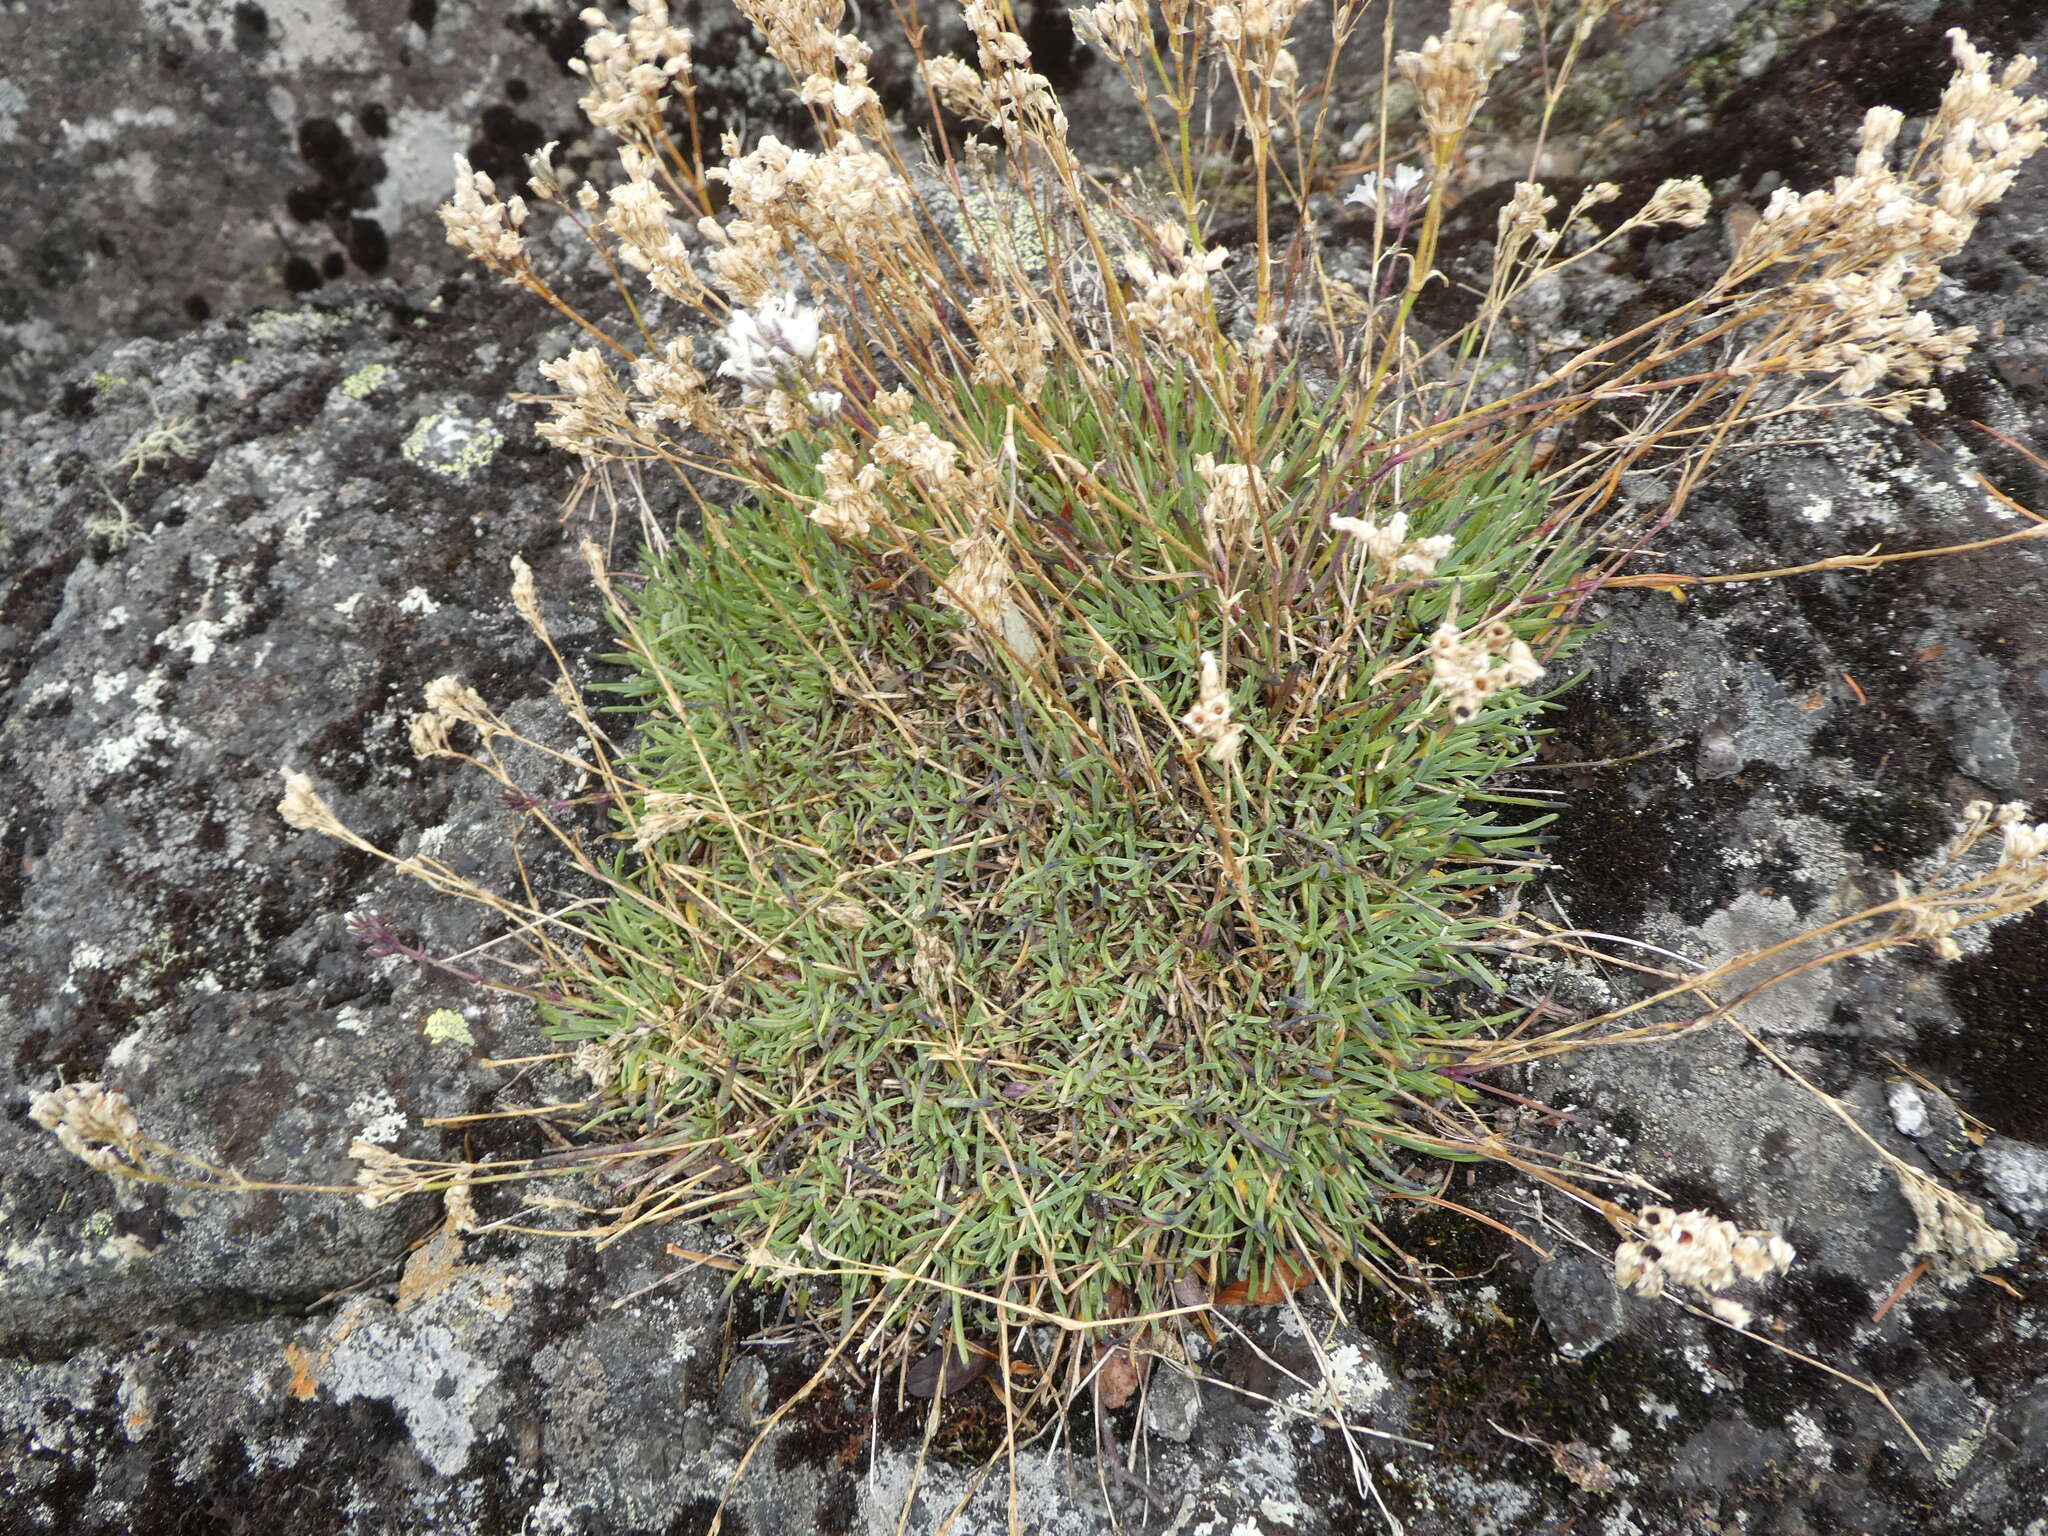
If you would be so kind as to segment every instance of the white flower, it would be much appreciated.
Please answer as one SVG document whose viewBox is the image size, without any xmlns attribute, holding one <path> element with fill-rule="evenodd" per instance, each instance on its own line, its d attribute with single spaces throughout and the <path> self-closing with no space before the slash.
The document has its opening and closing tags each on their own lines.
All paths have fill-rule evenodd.
<svg viewBox="0 0 2048 1536">
<path fill-rule="evenodd" d="M 1413 208 L 1427 186 L 1430 176 L 1425 168 L 1400 163 L 1383 180 L 1377 173 L 1367 172 L 1345 198 L 1345 203 L 1371 209 L 1381 208 L 1383 198 L 1389 218 L 1397 221 Z"/>
<path fill-rule="evenodd" d="M 733 314 L 719 340 L 728 356 L 718 369 L 720 375 L 739 379 L 743 385 L 764 389 L 772 387 L 786 374 L 799 368 L 816 354 L 820 337 L 818 311 L 799 303 L 792 294 L 775 296 L 755 310 L 739 310 Z"/>
</svg>

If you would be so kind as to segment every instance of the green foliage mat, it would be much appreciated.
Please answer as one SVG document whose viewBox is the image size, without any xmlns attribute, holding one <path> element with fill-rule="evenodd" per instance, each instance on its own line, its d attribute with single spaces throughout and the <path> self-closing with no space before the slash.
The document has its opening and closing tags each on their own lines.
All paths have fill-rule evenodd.
<svg viewBox="0 0 2048 1536">
<path fill-rule="evenodd" d="M 1058 679 L 1025 681 L 957 644 L 962 626 L 919 569 L 841 545 L 803 518 L 808 469 L 790 466 L 791 506 L 741 505 L 652 568 L 622 622 L 633 642 L 623 691 L 639 732 L 624 774 L 647 789 L 620 836 L 641 842 L 617 868 L 649 901 L 614 900 L 592 924 L 591 962 L 608 985 L 553 1015 L 559 1039 L 604 1042 L 631 1112 L 709 1145 L 738 1231 L 791 1264 L 873 1266 L 836 1298 L 850 1308 L 881 1272 L 1022 1299 L 1069 1317 L 1098 1318 L 1175 1305 L 1174 1282 L 1266 1284 L 1278 1264 L 1372 1262 L 1372 1215 L 1404 1151 L 1443 1154 L 1421 1123 L 1428 1106 L 1470 1091 L 1440 1073 L 1455 1042 L 1498 1021 L 1484 1015 L 1487 894 L 1530 875 L 1540 819 L 1492 784 L 1530 751 L 1535 700 L 1508 693 L 1453 728 L 1416 665 L 1388 675 L 1388 659 L 1414 655 L 1454 601 L 1468 614 L 1525 591 L 1543 501 L 1532 481 L 1503 472 L 1413 513 L 1416 532 L 1457 535 L 1450 576 L 1375 604 L 1376 629 L 1315 678 L 1242 677 L 1234 704 L 1252 733 L 1228 772 L 1191 753 L 1166 723 L 1192 700 L 1201 617 L 1170 549 L 1128 532 L 1120 549 L 1068 515 L 1037 578 L 1042 608 L 1061 614 Z M 1314 657 L 1337 636 L 1335 601 L 1327 617 L 1297 603 L 1284 651 Z M 1518 636 L 1545 628 L 1525 609 Z"/>
</svg>

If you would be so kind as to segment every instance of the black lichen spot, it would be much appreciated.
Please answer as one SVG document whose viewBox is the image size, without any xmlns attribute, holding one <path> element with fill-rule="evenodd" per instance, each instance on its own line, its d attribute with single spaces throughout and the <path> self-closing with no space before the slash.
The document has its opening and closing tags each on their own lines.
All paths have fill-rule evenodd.
<svg viewBox="0 0 2048 1536">
<path fill-rule="evenodd" d="M 380 222 L 363 216 L 349 219 L 347 245 L 348 257 L 361 271 L 373 274 L 382 272 L 390 262 L 390 240 Z"/>
<path fill-rule="evenodd" d="M 468 158 L 474 168 L 497 179 L 523 179 L 526 157 L 547 143 L 547 135 L 539 124 L 523 116 L 510 105 L 500 103 L 487 108 L 482 115 L 479 136 L 469 145 Z"/>
<path fill-rule="evenodd" d="M 282 280 L 287 291 L 296 294 L 310 293 L 321 287 L 323 281 L 318 271 L 310 261 L 303 256 L 293 255 L 285 261 L 282 271 Z"/>
<path fill-rule="evenodd" d="M 388 109 L 380 103 L 368 103 L 357 111 L 357 121 L 362 130 L 371 137 L 380 139 L 388 137 L 391 125 Z"/>
<path fill-rule="evenodd" d="M 1954 1082 L 1964 1107 L 2006 1135 L 2036 1141 L 2048 1140 L 2048 1074 L 2028 1069 L 2048 1048 L 2048 908 L 1998 928 L 1984 951 L 1947 966 L 1944 977 L 1947 994 L 1964 1025 L 1955 1035 L 1929 1042 L 1922 1055 Z"/>
<path fill-rule="evenodd" d="M 346 259 L 341 252 L 330 252 L 321 261 L 321 276 L 327 280 L 336 280 L 342 277 L 346 270 Z"/>
<path fill-rule="evenodd" d="M 1080 46 L 1067 8 L 1062 6 L 1037 7 L 1024 25 L 1024 36 L 1031 53 L 1032 67 L 1048 79 L 1056 92 L 1064 93 L 1078 84 L 1089 67 L 1091 56 Z"/>
<path fill-rule="evenodd" d="M 343 249 L 328 265 L 352 259 L 364 271 L 379 272 L 388 264 L 389 247 L 381 229 L 360 213 L 375 204 L 375 189 L 387 173 L 383 159 L 375 153 L 359 150 L 339 123 L 327 116 L 304 119 L 297 134 L 300 155 L 315 174 L 315 180 L 292 188 L 285 197 L 286 210 L 293 220 L 302 224 L 324 224 Z M 377 124 L 388 132 L 388 118 L 377 108 Z M 371 108 L 359 114 L 369 132 Z M 343 269 L 335 268 L 327 275 L 338 278 Z"/>
<path fill-rule="evenodd" d="M 1845 1350 L 1853 1342 L 1859 1324 L 1868 1320 L 1874 1305 L 1864 1284 L 1851 1277 L 1834 1271 L 1804 1272 L 1796 1268 L 1780 1281 L 1774 1304 L 1800 1322 L 1806 1335 L 1829 1351 Z"/>
<path fill-rule="evenodd" d="M 66 385 L 60 395 L 56 407 L 58 414 L 69 420 L 78 421 L 89 419 L 94 413 L 98 392 L 88 384 L 81 382 L 73 382 Z"/>
<path fill-rule="evenodd" d="M 266 50 L 270 44 L 269 34 L 270 20 L 261 6 L 246 0 L 241 0 L 233 9 L 232 37 L 235 50 L 242 55 L 253 55 Z"/>
<path fill-rule="evenodd" d="M 423 31 L 432 33 L 438 19 L 439 0 L 409 0 L 408 9 L 408 19 Z"/>
<path fill-rule="evenodd" d="M 580 57 L 582 46 L 589 33 L 574 10 L 535 5 L 517 12 L 507 18 L 507 26 L 517 33 L 541 45 L 561 72 L 568 75 L 570 61 Z"/>
<path fill-rule="evenodd" d="M 182 302 L 182 309 L 188 320 L 194 324 L 200 324 L 211 318 L 212 308 L 210 301 L 201 293 L 194 292 L 187 295 Z"/>
</svg>

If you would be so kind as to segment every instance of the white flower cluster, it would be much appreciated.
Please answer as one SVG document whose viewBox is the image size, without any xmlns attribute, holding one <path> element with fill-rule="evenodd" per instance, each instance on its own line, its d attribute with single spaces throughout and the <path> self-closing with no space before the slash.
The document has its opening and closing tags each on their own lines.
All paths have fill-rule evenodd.
<svg viewBox="0 0 2048 1536">
<path fill-rule="evenodd" d="M 91 1080 L 67 1085 L 35 1096 L 29 1114 L 39 1126 L 54 1132 L 61 1147 L 94 1168 L 109 1172 L 131 1166 L 132 1149 L 141 1136 L 141 1126 L 126 1097 Z"/>
<path fill-rule="evenodd" d="M 1498 619 L 1469 632 L 1461 632 L 1455 624 L 1446 621 L 1429 640 L 1433 680 L 1449 702 L 1452 719 L 1460 724 L 1470 719 L 1487 699 L 1507 687 L 1526 687 L 1543 677 L 1543 669 L 1525 643 L 1515 638 L 1506 622 Z"/>
<path fill-rule="evenodd" d="M 1755 1281 L 1789 1268 L 1797 1254 L 1782 1236 L 1764 1231 L 1746 1231 L 1700 1210 L 1676 1212 L 1665 1206 L 1647 1207 L 1638 1219 L 1643 1239 L 1621 1243 L 1615 1254 L 1615 1281 L 1645 1298 L 1660 1297 L 1669 1286 L 1682 1286 L 1704 1295 L 1713 1314 L 1736 1328 L 1746 1328 L 1752 1320 L 1751 1310 L 1721 1294 L 1741 1280 Z"/>
<path fill-rule="evenodd" d="M 1408 535 L 1408 519 L 1406 513 L 1396 512 L 1383 523 L 1335 514 L 1330 519 L 1331 530 L 1353 536 L 1384 579 L 1399 575 L 1432 576 L 1442 560 L 1452 552 L 1455 542 L 1452 536 L 1446 534 L 1411 540 Z"/>
<path fill-rule="evenodd" d="M 718 340 L 727 355 L 717 370 L 721 376 L 736 378 L 745 387 L 766 390 L 778 387 L 802 372 L 818 351 L 821 332 L 817 311 L 799 302 L 794 295 L 780 294 L 752 310 L 735 310 Z"/>
</svg>

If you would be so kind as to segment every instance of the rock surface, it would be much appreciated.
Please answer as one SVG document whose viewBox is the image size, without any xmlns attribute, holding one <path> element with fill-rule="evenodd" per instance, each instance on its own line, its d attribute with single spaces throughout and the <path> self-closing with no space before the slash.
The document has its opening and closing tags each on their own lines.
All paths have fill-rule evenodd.
<svg viewBox="0 0 2048 1536">
<path fill-rule="evenodd" d="M 775 1429 L 737 1477 L 757 1419 L 804 1382 L 816 1353 L 748 1344 L 777 1320 L 774 1306 L 665 1251 L 712 1241 L 670 1229 L 609 1245 L 447 1229 L 430 1201 L 380 1209 L 290 1190 L 252 1198 L 114 1186 L 64 1156 L 24 1115 L 32 1091 L 95 1075 L 130 1093 L 153 1133 L 261 1180 L 347 1183 L 353 1135 L 428 1155 L 461 1150 L 424 1118 L 528 1105 L 540 1084 L 481 1061 L 542 1050 L 527 1018 L 432 972 L 364 955 L 345 919 L 374 911 L 447 956 L 484 935 L 475 916 L 275 818 L 279 767 L 301 768 L 374 841 L 501 876 L 519 821 L 462 773 L 413 763 L 402 724 L 427 679 L 455 672 L 532 729 L 549 729 L 551 669 L 505 597 L 511 553 L 531 560 L 565 651 L 602 649 L 561 504 L 573 476 L 506 399 L 564 339 L 534 307 L 465 281 L 427 302 L 423 263 L 400 289 L 345 288 L 306 308 L 209 321 L 178 341 L 118 342 L 59 372 L 51 409 L 20 422 L 0 463 L 0 1093 L 11 1176 L 0 1186 L 0 1503 L 13 1530 L 95 1532 L 693 1533 L 731 1484 L 728 1531 L 890 1530 L 911 1498 L 910 1530 L 1005 1530 L 1003 1477 L 976 1482 L 992 1404 L 969 1391 L 920 1466 L 921 1415 L 832 1384 Z M 1282 1308 L 1235 1316 L 1212 1353 L 1106 1421 L 1117 1456 L 1031 1448 L 1017 1467 L 1023 1529 L 1273 1536 L 1386 1528 L 1382 1505 L 1418 1536 L 1752 1532 L 2031 1536 L 2048 1493 L 2048 1275 L 2036 1232 L 1998 1285 L 1911 1277 L 1912 1212 L 1869 1149 L 1756 1049 L 1720 1027 L 1659 1048 L 1566 1059 L 1503 1084 L 1576 1118 L 1520 1134 L 1636 1172 L 1685 1205 L 1787 1232 L 1801 1262 L 1756 1297 L 1760 1334 L 1881 1386 L 1929 1455 L 1878 1399 L 1761 1344 L 1611 1288 L 1596 1227 L 1536 1188 L 1481 1180 L 1468 1197 L 1546 1242 L 1547 1264 L 1474 1225 L 1413 1218 L 1396 1235 L 1463 1279 L 1428 1298 L 1362 1297 L 1348 1326 Z M 2038 545 L 1852 573 L 1612 600 L 1546 755 L 1562 766 L 1669 749 L 1624 765 L 1546 771 L 1565 795 L 1547 890 L 1574 924 L 1711 961 L 1885 894 L 1890 871 L 1923 868 L 1967 799 L 2048 799 L 2048 579 Z M 2036 507 L 2048 287 L 2048 175 L 2037 168 L 1993 217 L 1937 302 L 1988 337 L 1946 416 L 1895 429 L 1851 426 L 1732 463 L 1660 548 L 1672 568 L 1722 571 L 1790 564 L 1853 547 L 1934 547 L 2018 526 L 1977 477 Z M 2048 927 L 2039 917 L 1980 936 L 1955 966 L 1901 952 L 1778 988 L 1740 1015 L 1754 1035 L 1895 1153 L 2038 1227 Z M 1695 126 L 1675 85 L 1677 146 L 1616 163 L 1648 177 L 1692 154 L 1726 198 L 1763 198 L 1775 175 L 1805 186 L 1902 73 L 1940 79 L 1940 28 L 1966 23 L 2000 51 L 2048 46 L 2030 6 L 1862 6 L 1832 34 L 1778 6 L 1719 7 L 1750 27 L 1721 115 Z M 508 79 L 541 74 L 542 32 L 469 33 L 481 11 L 358 0 L 331 10 L 367 38 L 414 37 L 419 110 L 459 146 L 480 56 Z M 356 99 L 354 78 L 300 52 L 262 94 L 273 160 L 244 168 L 249 223 L 293 188 L 289 127 Z M 317 36 L 326 7 L 161 7 L 219 33 L 186 67 L 210 79 Z M 1641 288 L 1684 282 L 1724 236 L 1710 226 L 1562 300 L 1557 323 L 1602 323 Z M 55 325 L 66 339 L 148 329 L 162 297 L 87 266 Z M 1694 17 L 1676 40 L 1610 55 L 1642 91 L 1709 46 Z M 1532 965 L 1516 986 L 1577 1005 L 1628 978 Z M 429 251 L 437 179 L 390 224 L 391 250 Z M 229 261 L 212 307 L 240 313 L 276 278 Z M 46 37 L 52 80 L 93 19 L 77 6 Z M 529 1153 L 531 1137 L 489 1122 L 469 1131 L 471 1153 Z M 428 1012 L 463 1010 L 475 1047 L 425 1037 Z M 1902 1130 L 1890 1087 L 1920 1080 L 1921 1131 Z M 1331 1402 L 1380 1436 L 1350 1443 L 1321 1419 Z M 573 91 L 557 76 L 536 122 L 566 119 Z M 192 173 L 200 145 L 159 149 L 166 176 Z M 505 1205 L 488 1218 L 562 1225 L 562 1212 Z M 108 120 L 35 95 L 39 117 Z"/>
</svg>

